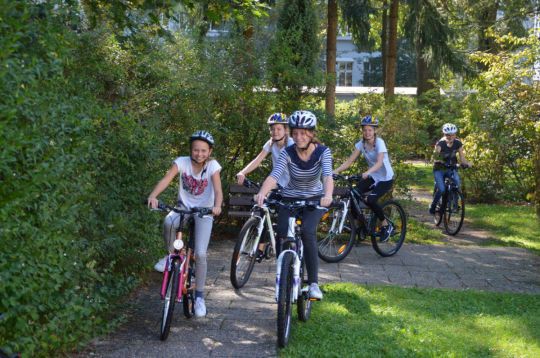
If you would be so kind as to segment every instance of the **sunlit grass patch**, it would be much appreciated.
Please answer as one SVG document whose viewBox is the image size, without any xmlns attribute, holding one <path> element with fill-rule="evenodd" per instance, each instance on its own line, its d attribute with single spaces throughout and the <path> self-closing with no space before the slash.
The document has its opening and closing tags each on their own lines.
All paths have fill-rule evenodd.
<svg viewBox="0 0 540 358">
<path fill-rule="evenodd" d="M 438 356 L 451 357 L 536 357 L 540 356 L 540 300 L 538 295 L 513 294 L 472 291 L 456 291 L 437 289 L 402 288 L 386 286 L 367 286 L 348 283 L 324 285 L 325 294 L 324 301 L 314 303 L 311 319 L 306 323 L 294 321 L 289 346 L 280 352 L 280 356 L 289 357 L 297 356 L 364 357 L 380 356 L 397 357 Z"/>
</svg>

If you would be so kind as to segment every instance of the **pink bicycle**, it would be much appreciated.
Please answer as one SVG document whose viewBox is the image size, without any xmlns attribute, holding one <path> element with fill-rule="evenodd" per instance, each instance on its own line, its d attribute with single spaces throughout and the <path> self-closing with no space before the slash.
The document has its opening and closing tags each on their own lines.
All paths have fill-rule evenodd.
<svg viewBox="0 0 540 358">
<path fill-rule="evenodd" d="M 174 252 L 168 255 L 163 277 L 160 294 L 163 301 L 163 307 L 160 328 L 160 340 L 166 340 L 170 330 L 175 303 L 178 302 L 183 304 L 183 311 L 186 318 L 191 318 L 194 314 L 194 299 L 195 285 L 194 278 L 195 274 L 194 245 L 194 222 L 193 215 L 197 214 L 201 217 L 212 213 L 212 208 L 193 208 L 189 210 L 175 208 L 160 202 L 157 210 L 168 212 L 173 211 L 180 214 L 180 223 L 176 231 L 176 238 L 174 242 Z"/>
</svg>

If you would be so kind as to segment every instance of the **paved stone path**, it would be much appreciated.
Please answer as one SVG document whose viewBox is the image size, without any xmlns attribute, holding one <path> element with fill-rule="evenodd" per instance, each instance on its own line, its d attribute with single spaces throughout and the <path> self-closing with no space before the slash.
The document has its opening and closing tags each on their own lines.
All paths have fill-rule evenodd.
<svg viewBox="0 0 540 358">
<path fill-rule="evenodd" d="M 185 319 L 180 309 L 176 310 L 169 337 L 166 342 L 161 342 L 158 336 L 161 306 L 158 290 L 162 277 L 156 273 L 152 275 L 148 285 L 139 289 L 128 308 L 129 316 L 127 322 L 111 335 L 94 340 L 85 351 L 77 356 L 108 357 L 181 357 L 185 356 L 198 357 L 277 357 L 276 340 L 276 306 L 274 302 L 274 264 L 268 261 L 256 265 L 250 281 L 241 291 L 233 290 L 229 280 L 229 268 L 233 245 L 232 241 L 212 241 L 209 250 L 209 266 L 207 296 L 208 317 L 201 319 Z M 338 264 L 320 263 L 320 280 L 322 284 L 331 282 L 344 281 L 368 284 L 384 284 L 411 287 L 429 287 L 459 289 L 473 289 L 540 294 L 540 257 L 520 248 L 437 245 L 431 246 L 405 244 L 396 256 L 388 258 L 379 257 L 367 242 L 356 246 L 346 259 Z"/>
</svg>

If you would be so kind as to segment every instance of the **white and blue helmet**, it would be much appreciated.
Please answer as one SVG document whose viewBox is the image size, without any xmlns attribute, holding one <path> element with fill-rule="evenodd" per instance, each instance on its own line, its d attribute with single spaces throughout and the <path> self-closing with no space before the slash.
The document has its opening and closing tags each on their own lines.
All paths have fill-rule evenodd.
<svg viewBox="0 0 540 358">
<path fill-rule="evenodd" d="M 195 140 L 201 140 L 207 142 L 212 148 L 214 145 L 214 139 L 212 135 L 208 132 L 203 130 L 198 130 L 193 133 L 190 137 L 190 143 L 191 143 Z"/>
<path fill-rule="evenodd" d="M 458 130 L 456 125 L 455 125 L 451 123 L 447 123 L 443 125 L 442 130 L 443 134 L 456 134 Z"/>
<path fill-rule="evenodd" d="M 289 118 L 289 127 L 292 129 L 296 128 L 301 129 L 315 129 L 317 124 L 317 119 L 313 112 L 300 110 L 301 111 L 295 111 Z"/>
</svg>

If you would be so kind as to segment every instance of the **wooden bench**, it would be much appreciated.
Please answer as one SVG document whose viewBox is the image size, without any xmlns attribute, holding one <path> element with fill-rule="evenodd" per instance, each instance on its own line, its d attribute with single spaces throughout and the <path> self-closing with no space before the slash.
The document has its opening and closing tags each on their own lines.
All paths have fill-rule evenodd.
<svg viewBox="0 0 540 358">
<path fill-rule="evenodd" d="M 248 188 L 242 185 L 235 184 L 231 184 L 229 188 L 229 196 L 228 203 L 229 207 L 228 215 L 231 217 L 246 217 L 250 216 L 250 211 L 254 204 L 253 200 L 253 196 L 258 193 L 258 188 Z"/>
<path fill-rule="evenodd" d="M 229 188 L 228 209 L 228 216 L 233 217 L 246 217 L 250 216 L 250 211 L 254 204 L 253 199 L 254 194 L 258 192 L 258 188 L 248 188 L 242 185 L 235 184 L 231 184 Z M 333 196 L 345 196 L 348 192 L 348 188 L 344 187 L 335 187 L 334 189 Z"/>
</svg>

